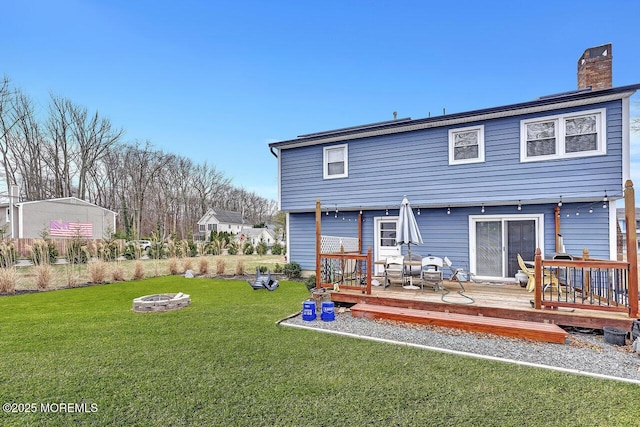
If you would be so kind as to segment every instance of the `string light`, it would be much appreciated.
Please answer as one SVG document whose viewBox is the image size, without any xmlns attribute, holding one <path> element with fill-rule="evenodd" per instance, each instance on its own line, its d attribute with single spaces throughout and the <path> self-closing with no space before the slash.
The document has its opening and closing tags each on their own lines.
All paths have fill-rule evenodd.
<svg viewBox="0 0 640 427">
<path fill-rule="evenodd" d="M 485 208 L 483 203 L 481 209 L 481 213 L 484 213 L 485 212 Z"/>
<path fill-rule="evenodd" d="M 519 199 L 517 209 L 518 211 L 522 210 L 522 205 L 520 200 Z"/>
<path fill-rule="evenodd" d="M 389 215 L 388 207 L 385 211 L 385 215 Z"/>
<path fill-rule="evenodd" d="M 593 208 L 594 207 L 590 206 L 589 211 L 590 214 L 593 213 Z"/>
<path fill-rule="evenodd" d="M 576 216 L 579 216 L 580 215 L 580 211 L 579 210 L 576 212 Z"/>
<path fill-rule="evenodd" d="M 421 212 L 419 207 L 417 210 L 417 215 L 421 215 Z"/>
<path fill-rule="evenodd" d="M 562 197 L 560 194 L 560 198 L 558 203 L 558 207 L 561 207 L 563 205 L 562 201 Z"/>
<path fill-rule="evenodd" d="M 601 206 L 605 209 L 607 208 L 607 204 L 608 200 L 606 189 L 605 192 L 603 202 L 603 206 Z"/>
<path fill-rule="evenodd" d="M 447 215 L 450 215 L 451 213 L 451 209 L 449 206 L 447 209 Z"/>
</svg>

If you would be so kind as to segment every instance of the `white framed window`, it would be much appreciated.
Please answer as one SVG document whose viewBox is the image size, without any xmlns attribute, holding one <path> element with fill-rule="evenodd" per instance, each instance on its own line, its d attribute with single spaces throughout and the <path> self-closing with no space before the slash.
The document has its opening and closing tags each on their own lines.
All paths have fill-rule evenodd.
<svg viewBox="0 0 640 427">
<path fill-rule="evenodd" d="M 449 129 L 449 165 L 470 163 L 484 162 L 484 125 L 470 127 L 453 129 Z"/>
<path fill-rule="evenodd" d="M 323 148 L 323 178 L 328 179 L 343 178 L 348 177 L 348 144 L 344 144 L 340 145 L 336 145 Z"/>
<path fill-rule="evenodd" d="M 199 231 L 202 232 L 206 231 L 206 225 L 204 224 L 199 224 Z"/>
<path fill-rule="evenodd" d="M 606 126 L 605 109 L 599 109 L 575 113 L 552 116 L 521 121 L 521 162 L 525 162 L 576 157 L 582 157 L 606 154 L 606 145 L 605 132 Z"/>
</svg>

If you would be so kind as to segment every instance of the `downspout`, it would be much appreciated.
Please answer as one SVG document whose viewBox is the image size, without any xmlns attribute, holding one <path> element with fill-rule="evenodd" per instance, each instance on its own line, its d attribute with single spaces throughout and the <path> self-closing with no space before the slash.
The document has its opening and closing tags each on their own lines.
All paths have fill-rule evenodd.
<svg viewBox="0 0 640 427">
<path fill-rule="evenodd" d="M 274 151 L 274 147 L 270 147 L 270 151 L 272 155 L 276 158 L 278 158 L 278 156 Z"/>
</svg>

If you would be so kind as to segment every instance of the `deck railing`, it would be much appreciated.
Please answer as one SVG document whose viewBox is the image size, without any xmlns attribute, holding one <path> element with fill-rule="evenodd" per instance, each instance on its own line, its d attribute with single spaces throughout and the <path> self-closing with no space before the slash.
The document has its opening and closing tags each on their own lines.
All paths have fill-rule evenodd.
<svg viewBox="0 0 640 427">
<path fill-rule="evenodd" d="M 584 257 L 577 259 L 542 259 L 539 248 L 536 252 L 535 265 L 535 291 L 534 305 L 535 309 L 564 307 L 617 312 L 627 312 L 630 316 L 638 311 L 638 285 L 630 282 L 630 266 L 628 262 L 591 259 Z"/>
<path fill-rule="evenodd" d="M 319 254 L 320 262 L 320 275 L 316 280 L 317 286 L 324 288 L 336 288 L 360 291 L 365 294 L 370 295 L 371 290 L 372 253 L 370 247 L 366 254 L 362 254 L 354 252 L 322 253 Z"/>
</svg>

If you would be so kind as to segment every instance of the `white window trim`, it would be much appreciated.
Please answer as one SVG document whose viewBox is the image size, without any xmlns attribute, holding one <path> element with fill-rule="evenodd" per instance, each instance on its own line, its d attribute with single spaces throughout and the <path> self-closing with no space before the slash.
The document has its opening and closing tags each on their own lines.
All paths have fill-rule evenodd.
<svg viewBox="0 0 640 427">
<path fill-rule="evenodd" d="M 484 125 L 476 125 L 478 126 L 473 126 L 461 128 L 450 129 L 448 133 L 449 149 L 449 165 L 476 163 L 480 163 L 485 161 L 484 148 Z M 474 130 L 478 131 L 478 158 L 456 160 L 455 157 L 454 144 L 455 140 L 454 135 L 457 133 L 473 131 Z"/>
<path fill-rule="evenodd" d="M 477 278 L 481 280 L 487 280 L 504 279 L 507 277 L 481 276 L 477 276 L 474 274 L 477 270 L 476 237 L 476 223 L 484 221 L 500 221 L 503 223 L 510 220 L 516 221 L 531 220 L 535 221 L 536 233 L 536 248 L 542 249 L 542 257 L 545 257 L 544 249 L 545 247 L 545 240 L 544 236 L 545 228 L 545 214 L 507 214 L 499 215 L 468 215 L 469 225 L 469 239 L 470 271 Z M 503 258 L 506 248 L 504 243 L 505 231 L 505 227 L 504 226 L 502 232 L 503 239 L 502 254 Z M 503 274 L 505 267 L 503 264 Z"/>
<path fill-rule="evenodd" d="M 575 112 L 550 116 L 538 117 L 533 119 L 521 120 L 520 133 L 521 144 L 520 147 L 520 162 L 530 162 L 550 160 L 566 158 L 576 158 L 593 156 L 606 155 L 606 108 Z M 565 152 L 565 120 L 590 115 L 596 115 L 597 137 L 597 150 L 568 153 Z M 556 130 L 556 153 L 551 155 L 545 155 L 529 157 L 527 155 L 526 125 L 539 122 L 548 122 L 551 121 L 555 122 Z"/>
<path fill-rule="evenodd" d="M 334 145 L 328 146 L 323 148 L 323 179 L 329 179 L 344 178 L 348 177 L 348 144 L 342 144 L 338 145 Z M 339 174 L 329 175 L 328 170 L 328 151 L 336 149 L 342 149 L 344 154 L 344 174 Z"/>
</svg>

